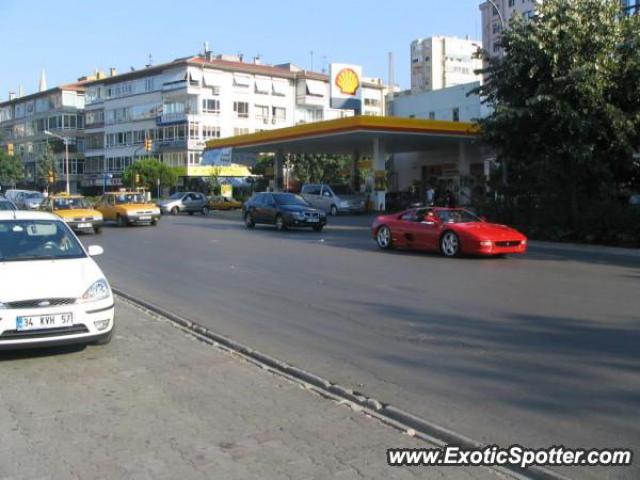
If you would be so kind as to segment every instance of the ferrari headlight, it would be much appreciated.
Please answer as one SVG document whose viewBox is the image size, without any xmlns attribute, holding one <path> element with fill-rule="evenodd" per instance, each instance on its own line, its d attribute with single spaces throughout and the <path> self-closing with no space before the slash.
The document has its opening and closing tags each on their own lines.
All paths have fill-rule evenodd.
<svg viewBox="0 0 640 480">
<path fill-rule="evenodd" d="M 105 279 L 100 279 L 90 286 L 87 290 L 82 296 L 79 300 L 80 303 L 88 302 L 92 302 L 102 300 L 110 297 L 111 293 L 108 283 Z"/>
<path fill-rule="evenodd" d="M 488 240 L 482 240 L 484 241 L 480 241 L 480 246 L 487 247 L 491 247 L 492 245 L 492 241 Z"/>
</svg>

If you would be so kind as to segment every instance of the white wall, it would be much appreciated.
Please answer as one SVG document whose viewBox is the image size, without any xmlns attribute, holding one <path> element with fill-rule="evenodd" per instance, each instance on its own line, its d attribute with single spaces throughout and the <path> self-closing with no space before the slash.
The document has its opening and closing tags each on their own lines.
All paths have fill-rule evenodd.
<svg viewBox="0 0 640 480">
<path fill-rule="evenodd" d="M 471 83 L 429 92 L 421 92 L 417 93 L 403 92 L 394 97 L 391 114 L 394 116 L 430 119 L 430 114 L 434 113 L 434 119 L 453 121 L 453 108 L 459 108 L 459 121 L 469 122 L 487 115 L 487 109 L 481 105 L 480 98 L 476 95 L 467 96 L 468 93 L 479 86 L 479 82 Z"/>
</svg>

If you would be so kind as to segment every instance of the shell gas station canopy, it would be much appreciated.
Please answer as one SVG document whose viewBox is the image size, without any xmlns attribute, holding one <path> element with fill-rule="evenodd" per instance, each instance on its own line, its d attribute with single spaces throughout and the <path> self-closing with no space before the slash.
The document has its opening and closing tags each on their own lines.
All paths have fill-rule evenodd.
<svg viewBox="0 0 640 480">
<path fill-rule="evenodd" d="M 352 155 L 356 165 L 362 157 L 370 157 L 376 179 L 385 174 L 385 159 L 391 154 L 418 153 L 422 159 L 455 158 L 462 173 L 468 168 L 472 151 L 477 150 L 479 127 L 474 123 L 431 120 L 397 117 L 353 116 L 338 119 L 316 122 L 208 141 L 203 163 L 207 163 L 206 158 L 217 152 L 227 151 L 228 161 L 251 166 L 259 153 L 276 153 L 276 189 L 282 185 L 282 167 L 285 154 L 341 154 Z M 376 206 L 384 208 L 385 188 L 376 188 Z M 402 168 L 405 162 L 399 161 L 397 168 Z"/>
<path fill-rule="evenodd" d="M 208 141 L 207 150 L 226 148 L 231 148 L 238 153 L 264 153 L 268 152 L 299 153 L 352 154 L 357 151 L 362 155 L 374 155 L 374 142 L 379 142 L 383 153 L 427 152 L 449 145 L 456 145 L 460 142 L 474 142 L 479 135 L 479 128 L 475 124 L 464 122 L 456 122 L 395 117 L 354 116 L 345 118 L 317 122 Z"/>
</svg>

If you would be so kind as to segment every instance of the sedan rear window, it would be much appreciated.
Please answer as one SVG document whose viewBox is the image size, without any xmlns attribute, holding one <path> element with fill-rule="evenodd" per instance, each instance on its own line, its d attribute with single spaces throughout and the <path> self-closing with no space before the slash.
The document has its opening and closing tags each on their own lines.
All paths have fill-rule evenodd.
<svg viewBox="0 0 640 480">
<path fill-rule="evenodd" d="M 62 259 L 81 258 L 86 256 L 80 244 L 64 223 L 56 220 L 9 220 L 0 222 L 0 262 L 36 260 Z"/>
</svg>

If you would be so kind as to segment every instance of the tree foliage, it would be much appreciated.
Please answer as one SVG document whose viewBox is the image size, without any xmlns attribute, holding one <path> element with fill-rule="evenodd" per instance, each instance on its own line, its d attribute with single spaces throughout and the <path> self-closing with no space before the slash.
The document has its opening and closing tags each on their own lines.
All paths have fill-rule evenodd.
<svg viewBox="0 0 640 480">
<path fill-rule="evenodd" d="M 528 206 L 528 216 L 544 215 L 575 230 L 584 222 L 585 212 L 593 203 L 612 201 L 620 192 L 638 189 L 640 168 L 632 153 L 640 146 L 640 17 L 621 17 L 620 0 L 546 0 L 540 7 L 539 15 L 529 21 L 514 16 L 501 38 L 504 55 L 490 58 L 483 72 L 487 81 L 477 90 L 494 112 L 480 122 L 485 142 L 495 149 L 498 161 L 506 171 L 506 181 L 495 185 L 510 207 Z"/>
<path fill-rule="evenodd" d="M 40 185 L 44 185 L 55 184 L 58 179 L 58 170 L 56 157 L 50 144 L 46 143 L 43 151 L 39 156 L 37 160 L 37 167 L 36 171 L 37 181 Z"/>
<path fill-rule="evenodd" d="M 9 156 L 4 149 L 0 148 L 0 185 L 14 185 L 24 178 L 24 167 L 22 161 L 18 155 Z"/>
<path fill-rule="evenodd" d="M 136 187 L 142 187 L 153 192 L 157 187 L 157 180 L 160 179 L 160 184 L 161 188 L 167 188 L 175 185 L 179 176 L 178 169 L 170 167 L 161 162 L 155 158 L 148 158 L 137 161 L 125 169 L 123 173 L 123 181 L 126 186 L 133 186 L 136 182 L 136 174 L 140 180 Z"/>
<path fill-rule="evenodd" d="M 341 183 L 346 181 L 350 175 L 350 169 L 352 161 L 350 156 L 318 154 L 296 154 L 291 156 L 290 160 L 294 175 L 303 183 Z"/>
</svg>

